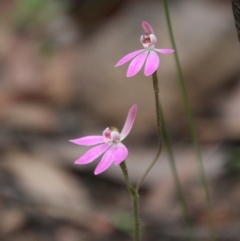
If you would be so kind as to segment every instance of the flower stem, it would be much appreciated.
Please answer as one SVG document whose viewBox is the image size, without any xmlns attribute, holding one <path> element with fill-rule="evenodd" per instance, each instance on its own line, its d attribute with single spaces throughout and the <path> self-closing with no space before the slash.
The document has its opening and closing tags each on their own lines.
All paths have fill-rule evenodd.
<svg viewBox="0 0 240 241">
<path fill-rule="evenodd" d="M 215 238 L 214 225 L 212 215 L 212 209 L 211 202 L 208 185 L 207 180 L 204 169 L 204 167 L 202 159 L 201 152 L 197 136 L 195 126 L 193 121 L 192 112 L 188 96 L 184 78 L 178 55 L 177 47 L 176 46 L 173 32 L 171 22 L 170 14 L 168 4 L 168 0 L 164 0 L 164 6 L 167 24 L 170 37 L 172 46 L 174 48 L 175 52 L 174 54 L 176 66 L 182 94 L 187 120 L 190 130 L 192 140 L 197 160 L 198 164 L 200 179 L 203 187 L 205 191 L 206 205 L 208 214 L 209 228 L 210 234 L 213 241 L 217 238 Z"/>
<path fill-rule="evenodd" d="M 161 121 L 160 103 L 158 95 L 159 95 L 158 79 L 157 78 L 156 72 L 154 72 L 153 77 L 153 84 L 155 96 L 155 104 L 156 108 L 157 124 L 158 142 L 158 150 L 156 155 L 152 162 L 149 166 L 146 171 L 142 177 L 139 181 L 137 185 L 136 190 L 138 190 L 148 174 L 157 161 L 161 153 L 163 144 Z"/>
<path fill-rule="evenodd" d="M 141 240 L 140 235 L 140 226 L 139 209 L 139 197 L 138 190 L 133 187 L 130 182 L 127 167 L 125 161 L 120 164 L 120 168 L 121 167 L 123 173 L 127 188 L 132 198 L 133 206 L 134 223 L 135 241 L 139 241 Z"/>
<path fill-rule="evenodd" d="M 157 74 L 155 71 L 152 76 L 155 95 L 156 108 L 158 108 L 157 113 L 157 117 L 158 115 L 157 121 L 162 122 L 158 124 L 158 127 L 162 127 L 162 134 L 167 151 L 169 156 L 170 164 L 177 192 L 182 208 L 184 216 L 186 228 L 189 240 L 194 240 L 191 222 L 188 214 L 187 205 L 181 185 L 180 180 L 178 175 L 174 157 L 172 148 L 169 136 L 168 135 L 166 126 L 160 101 L 159 98 L 159 91 Z"/>
</svg>

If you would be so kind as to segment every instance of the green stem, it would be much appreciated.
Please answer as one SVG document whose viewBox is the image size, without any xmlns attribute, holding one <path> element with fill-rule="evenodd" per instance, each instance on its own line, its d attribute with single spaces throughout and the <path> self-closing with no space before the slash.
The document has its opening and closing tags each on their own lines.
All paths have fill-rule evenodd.
<svg viewBox="0 0 240 241">
<path fill-rule="evenodd" d="M 157 74 L 155 71 L 152 76 L 155 95 L 155 99 L 157 111 L 157 117 L 158 115 L 157 121 L 161 123 L 158 123 L 158 128 L 162 126 L 162 134 L 169 157 L 170 161 L 170 164 L 177 192 L 182 208 L 184 216 L 186 228 L 189 240 L 194 240 L 193 235 L 191 222 L 188 213 L 187 205 L 181 185 L 180 180 L 178 175 L 174 157 L 172 148 L 169 136 L 168 135 L 166 126 L 162 109 L 159 97 L 159 91 Z"/>
<path fill-rule="evenodd" d="M 139 197 L 138 190 L 133 187 L 130 182 L 128 172 L 127 167 L 124 160 L 120 165 L 121 168 L 123 173 L 127 188 L 132 198 L 133 206 L 134 223 L 135 241 L 139 241 L 141 240 L 140 235 L 140 225 L 139 208 Z"/>
<path fill-rule="evenodd" d="M 162 135 L 161 118 L 159 97 L 159 92 L 158 81 L 157 76 L 155 71 L 153 74 L 153 84 L 155 96 L 155 104 L 156 108 L 157 124 L 158 142 L 158 150 L 156 155 L 152 162 L 147 169 L 142 177 L 139 181 L 137 185 L 136 190 L 138 190 L 148 174 L 157 161 L 162 151 L 163 141 Z"/>
<path fill-rule="evenodd" d="M 156 113 L 157 117 L 157 130 L 159 138 L 159 144 L 162 148 L 162 140 L 161 119 L 162 115 L 161 111 L 161 107 L 159 97 L 159 90 L 158 83 L 157 72 L 155 71 L 152 76 L 153 82 L 153 84 L 155 96 Z"/>
<path fill-rule="evenodd" d="M 212 209 L 210 195 L 206 176 L 202 159 L 200 147 L 197 136 L 195 126 L 193 121 L 192 112 L 188 96 L 184 78 L 178 55 L 177 47 L 176 46 L 173 32 L 171 22 L 170 14 L 168 4 L 168 0 L 164 0 L 164 6 L 167 24 L 170 37 L 172 46 L 174 48 L 175 52 L 174 54 L 176 66 L 182 94 L 187 120 L 190 130 L 192 140 L 197 160 L 198 163 L 200 179 L 203 187 L 205 191 L 206 205 L 208 214 L 209 226 L 209 230 L 211 235 L 211 239 L 213 240 L 217 239 L 215 238 L 214 225 L 212 215 Z"/>
</svg>

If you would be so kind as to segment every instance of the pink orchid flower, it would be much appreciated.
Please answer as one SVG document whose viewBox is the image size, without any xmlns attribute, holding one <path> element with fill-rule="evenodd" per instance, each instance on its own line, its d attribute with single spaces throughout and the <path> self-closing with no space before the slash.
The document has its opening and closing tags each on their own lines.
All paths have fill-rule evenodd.
<svg viewBox="0 0 240 241">
<path fill-rule="evenodd" d="M 132 128 L 133 124 L 135 120 L 137 109 L 137 105 L 135 104 L 129 109 L 128 115 L 121 133 L 119 133 L 118 129 L 114 127 L 107 128 L 103 131 L 103 135 L 92 136 L 88 136 L 76 139 L 70 140 L 70 142 L 83 146 L 90 146 L 97 145 L 88 151 L 78 159 L 75 162 L 75 164 L 85 164 L 90 163 L 100 156 L 100 155 L 104 154 L 101 160 L 95 169 L 94 174 L 97 175 L 104 171 L 114 162 L 115 165 L 119 165 L 123 161 L 125 160 L 128 155 L 128 150 L 122 142 L 126 137 L 129 133 Z"/>
<path fill-rule="evenodd" d="M 142 26 L 145 32 L 145 34 L 141 36 L 140 41 L 143 45 L 144 49 L 138 50 L 128 54 L 121 59 L 115 66 L 116 67 L 120 66 L 131 60 L 130 64 L 127 71 L 127 77 L 131 77 L 137 74 L 145 63 L 145 65 L 144 74 L 147 76 L 151 75 L 157 70 L 159 66 L 160 60 L 157 53 L 155 52 L 158 52 L 162 54 L 169 54 L 174 52 L 174 50 L 172 49 L 156 49 L 155 46 L 157 42 L 157 39 L 152 28 L 150 24 L 144 21 L 143 20 L 142 25 Z"/>
</svg>

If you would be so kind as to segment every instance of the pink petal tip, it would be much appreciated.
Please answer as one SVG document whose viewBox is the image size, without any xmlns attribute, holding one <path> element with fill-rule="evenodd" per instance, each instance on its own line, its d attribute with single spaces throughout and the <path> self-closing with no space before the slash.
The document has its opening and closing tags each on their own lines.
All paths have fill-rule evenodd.
<svg viewBox="0 0 240 241">
<path fill-rule="evenodd" d="M 142 26 L 146 34 L 154 34 L 154 33 L 153 29 L 151 25 L 145 21 L 143 21 L 142 24 Z"/>
<path fill-rule="evenodd" d="M 173 49 L 156 49 L 154 50 L 162 54 L 170 54 L 176 51 Z"/>
<path fill-rule="evenodd" d="M 129 133 L 131 130 L 134 123 L 137 112 L 137 104 L 134 104 L 130 109 L 123 128 L 121 132 L 121 141 L 126 138 L 126 137 Z"/>
</svg>

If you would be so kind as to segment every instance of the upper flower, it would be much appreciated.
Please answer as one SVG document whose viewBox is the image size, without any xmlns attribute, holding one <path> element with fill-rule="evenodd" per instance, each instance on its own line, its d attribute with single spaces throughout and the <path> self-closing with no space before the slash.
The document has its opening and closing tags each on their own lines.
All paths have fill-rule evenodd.
<svg viewBox="0 0 240 241">
<path fill-rule="evenodd" d="M 138 50 L 130 53 L 125 56 L 121 59 L 119 61 L 115 66 L 116 67 L 122 65 L 127 62 L 131 60 L 130 64 L 127 71 L 127 77 L 131 77 L 137 74 L 145 63 L 144 74 L 147 76 L 152 75 L 157 69 L 159 65 L 160 61 L 157 52 L 164 54 L 169 54 L 174 52 L 174 50 L 172 49 L 156 49 L 155 46 L 157 42 L 157 39 L 152 28 L 150 24 L 144 21 L 141 23 L 145 33 L 140 37 L 140 41 L 145 49 Z"/>
<path fill-rule="evenodd" d="M 104 153 L 104 154 L 100 162 L 97 166 L 94 172 L 95 175 L 102 173 L 104 171 L 114 162 L 115 165 L 119 165 L 123 161 L 125 160 L 128 155 L 128 150 L 125 145 L 122 144 L 122 140 L 124 140 L 129 133 L 132 128 L 133 124 L 135 120 L 137 110 L 137 106 L 138 105 L 134 104 L 129 111 L 128 115 L 121 133 L 119 133 L 118 129 L 114 127 L 107 128 L 103 131 L 103 135 L 92 136 L 88 136 L 76 139 L 71 140 L 69 141 L 79 145 L 86 146 L 90 146 L 97 145 L 88 151 L 78 159 L 75 162 L 75 164 L 85 164 L 89 163 L 93 161 L 97 158 Z"/>
</svg>

